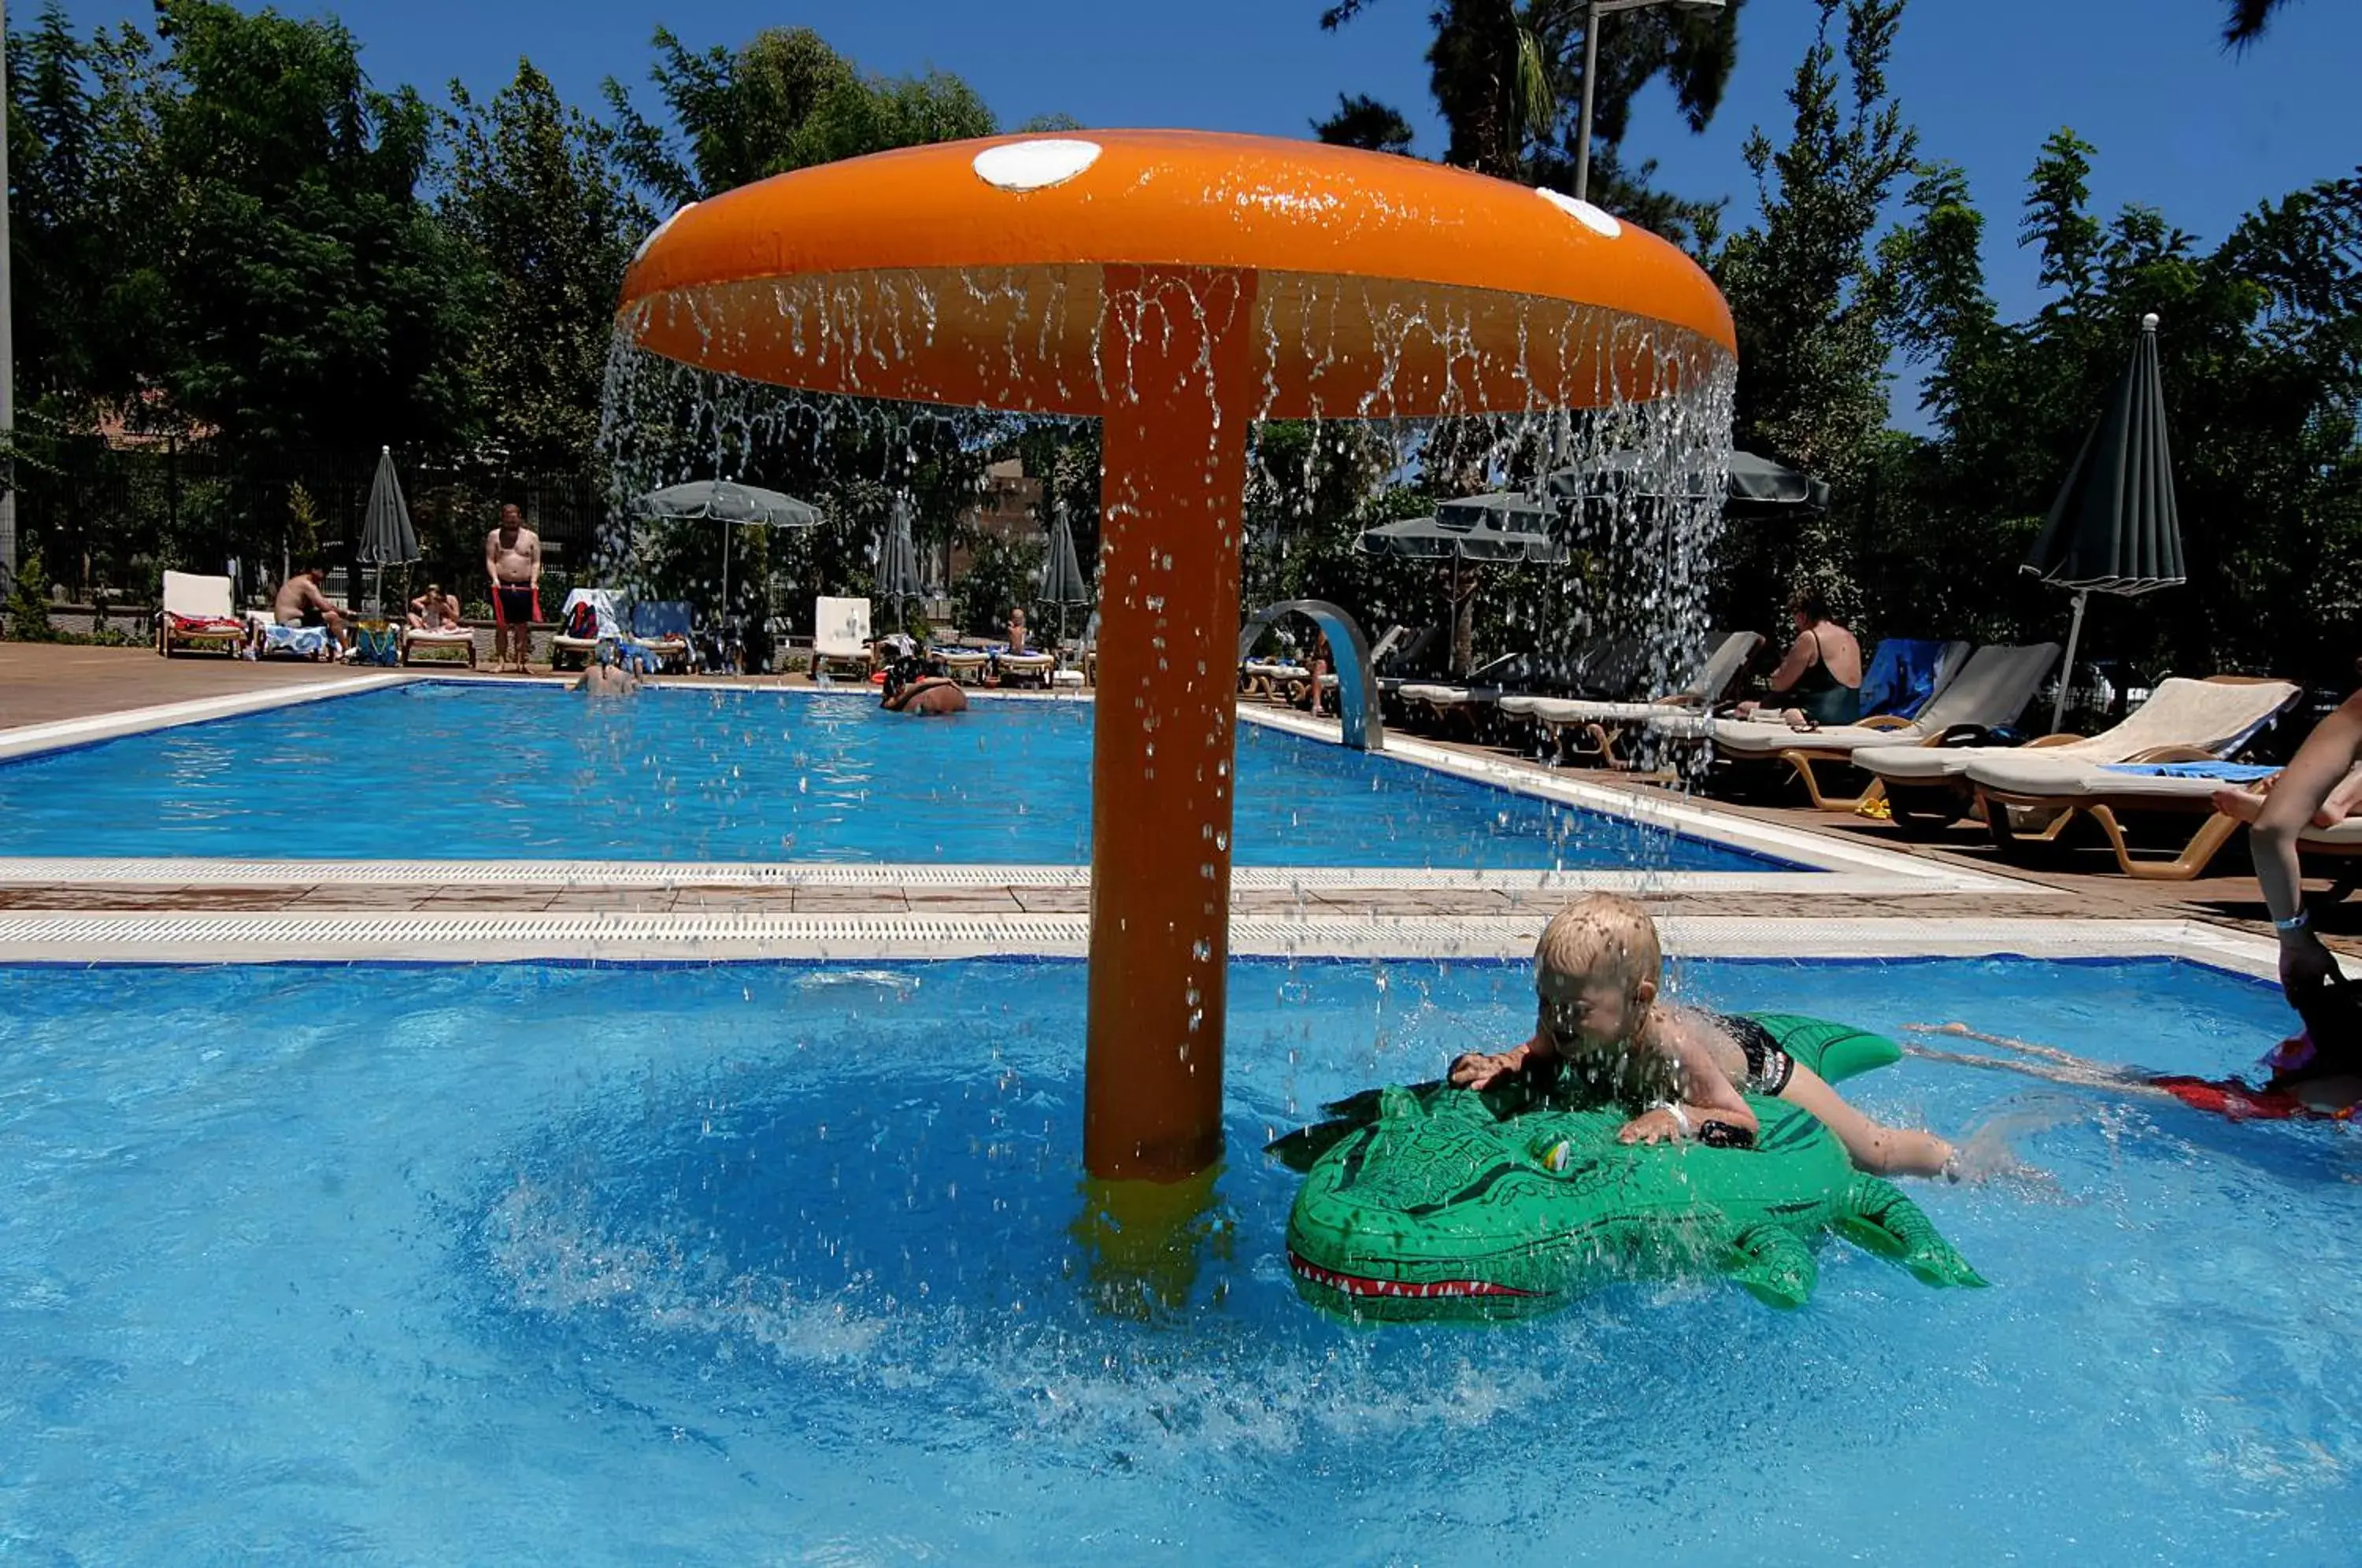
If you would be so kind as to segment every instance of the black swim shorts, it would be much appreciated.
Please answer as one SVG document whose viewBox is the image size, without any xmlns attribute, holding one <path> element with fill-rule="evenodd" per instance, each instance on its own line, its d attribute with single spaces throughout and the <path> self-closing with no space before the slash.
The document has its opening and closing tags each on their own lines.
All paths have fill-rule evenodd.
<svg viewBox="0 0 2362 1568">
<path fill-rule="evenodd" d="M 1775 1098 L 1783 1093 L 1794 1076 L 1794 1058 L 1779 1045 L 1760 1022 L 1740 1015 L 1722 1015 L 1719 1021 L 1741 1048 L 1747 1064 L 1747 1077 L 1739 1087 L 1744 1090 Z"/>
<path fill-rule="evenodd" d="M 530 584 L 499 584 L 496 589 L 496 612 L 498 624 L 504 626 L 525 626 L 533 618 L 535 591 Z"/>
</svg>

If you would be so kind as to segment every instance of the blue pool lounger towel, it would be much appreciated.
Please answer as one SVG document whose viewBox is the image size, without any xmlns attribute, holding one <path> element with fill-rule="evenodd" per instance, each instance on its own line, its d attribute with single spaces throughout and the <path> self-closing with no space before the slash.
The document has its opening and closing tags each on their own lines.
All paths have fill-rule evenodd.
<svg viewBox="0 0 2362 1568">
<path fill-rule="evenodd" d="M 2191 761 L 2188 762 L 2147 764 L 2103 764 L 2105 771 L 2165 778 L 2179 778 L 2235 783 L 2246 783 L 2271 777 L 2281 771 L 2279 767 L 2213 761 Z"/>
<path fill-rule="evenodd" d="M 1915 717 L 1933 695 L 1946 644 L 1939 640 L 1887 638 L 1877 645 L 1861 684 L 1860 705 L 1863 716 L 1888 714 L 1905 719 Z"/>
</svg>

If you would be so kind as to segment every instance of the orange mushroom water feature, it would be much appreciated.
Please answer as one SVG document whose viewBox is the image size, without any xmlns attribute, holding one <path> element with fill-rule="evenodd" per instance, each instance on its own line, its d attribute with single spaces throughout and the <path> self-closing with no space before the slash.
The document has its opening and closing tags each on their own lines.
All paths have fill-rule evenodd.
<svg viewBox="0 0 2362 1568">
<path fill-rule="evenodd" d="M 1242 513 L 1249 425 L 1264 418 L 1418 418 L 1646 403 L 1703 389 L 1736 363 L 1727 304 L 1682 251 L 1581 201 L 1429 163 L 1318 144 L 1210 133 L 1130 130 L 947 143 L 791 172 L 682 209 L 653 234 L 626 275 L 617 327 L 627 342 L 689 365 L 808 392 L 1094 417 L 1103 421 L 1100 678 L 1095 723 L 1085 1165 L 1098 1179 L 1181 1181 L 1220 1158 Z"/>
</svg>

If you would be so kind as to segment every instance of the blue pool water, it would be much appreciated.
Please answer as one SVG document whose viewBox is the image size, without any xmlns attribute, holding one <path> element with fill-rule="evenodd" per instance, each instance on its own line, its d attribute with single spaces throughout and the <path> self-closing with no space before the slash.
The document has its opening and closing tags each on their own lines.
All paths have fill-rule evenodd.
<svg viewBox="0 0 2362 1568">
<path fill-rule="evenodd" d="M 1281 1246 L 1292 1180 L 1255 1149 L 1328 1096 L 1432 1072 L 1452 1051 L 1519 1034 L 1531 1011 L 1519 966 L 1242 963 L 1233 971 L 1227 1221 L 1183 1311 L 1143 1324 L 1085 1306 L 1074 1238 L 1084 975 L 1072 963 L 975 962 L 894 967 L 271 967 L 1 971 L 0 1552 L 38 1562 L 2350 1562 L 2362 1488 L 2358 1146 L 2338 1128 L 2245 1125 L 1917 1060 L 1857 1080 L 1848 1092 L 1876 1115 L 1957 1131 L 2001 1113 L 2048 1125 L 2024 1151 L 2056 1176 L 2052 1190 L 1919 1185 L 1915 1194 L 1995 1287 L 1940 1293 L 1837 1242 L 1808 1307 L 1781 1315 L 1721 1283 L 1614 1287 L 1546 1320 L 1486 1328 L 1348 1328 L 1296 1299 Z M 1891 966 L 1689 963 L 1675 980 L 1692 1000 L 1814 1010 L 1881 1028 L 1956 1018 L 2103 1058 L 2213 1074 L 2244 1066 L 2283 1022 L 2268 989 L 2189 966 L 1948 961 Z"/>
<path fill-rule="evenodd" d="M 872 696 L 667 687 L 625 702 L 591 703 L 568 691 L 429 682 L 131 737 L 0 767 L 0 855 L 358 859 L 454 858 L 1082 864 L 1089 860 L 1090 707 L 1081 703 L 983 701 L 954 720 L 921 720 L 882 712 Z M 1795 870 L 1773 859 L 1243 723 L 1240 726 L 1235 862 L 1242 865 L 1499 867 L 1646 867 L 1690 871 Z"/>
</svg>

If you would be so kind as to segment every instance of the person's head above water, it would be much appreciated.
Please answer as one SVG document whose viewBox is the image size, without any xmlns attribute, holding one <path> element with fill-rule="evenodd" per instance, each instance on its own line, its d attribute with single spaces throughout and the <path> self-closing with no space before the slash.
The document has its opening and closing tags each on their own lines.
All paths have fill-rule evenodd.
<svg viewBox="0 0 2362 1568">
<path fill-rule="evenodd" d="M 1578 1048 L 1605 1049 L 1629 1040 L 1639 1030 L 1656 997 L 1661 970 L 1661 951 L 1652 920 L 1639 903 L 1617 894 L 1593 893 L 1574 900 L 1551 920 L 1542 933 L 1536 951 L 1536 988 L 1540 1003 L 1541 1031 L 1562 1056 Z"/>
</svg>

